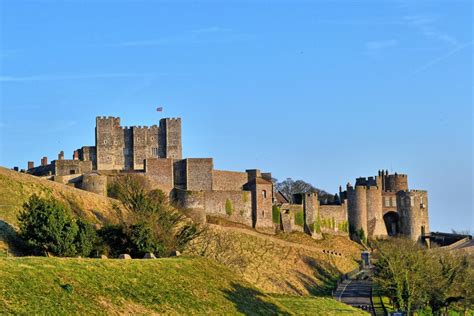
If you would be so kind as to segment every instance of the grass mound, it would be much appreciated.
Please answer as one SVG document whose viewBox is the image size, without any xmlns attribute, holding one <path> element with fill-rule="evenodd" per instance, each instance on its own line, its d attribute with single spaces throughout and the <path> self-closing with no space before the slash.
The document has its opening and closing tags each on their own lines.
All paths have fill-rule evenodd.
<svg viewBox="0 0 474 316">
<path fill-rule="evenodd" d="M 183 258 L 148 260 L 110 260 L 88 259 L 32 258 L 0 258 L 0 309 L 3 313 L 26 314 L 248 314 L 273 315 L 306 314 L 306 308 L 311 308 L 316 311 L 318 306 L 328 315 L 337 311 L 357 311 L 334 300 L 291 297 L 273 297 L 263 293 L 242 279 L 230 269 L 203 258 Z"/>
<path fill-rule="evenodd" d="M 93 223 L 116 223 L 125 213 L 119 202 L 96 194 L 81 190 L 59 183 L 26 174 L 20 173 L 0 167 L 0 220 L 16 227 L 17 221 L 17 216 L 23 205 L 28 199 L 34 193 L 41 197 L 54 197 L 71 208 L 75 214 Z"/>
</svg>

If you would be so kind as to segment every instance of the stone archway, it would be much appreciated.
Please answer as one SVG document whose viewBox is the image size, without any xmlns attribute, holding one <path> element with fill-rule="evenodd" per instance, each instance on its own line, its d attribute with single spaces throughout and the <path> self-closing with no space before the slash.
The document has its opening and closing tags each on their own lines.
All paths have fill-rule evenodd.
<svg viewBox="0 0 474 316">
<path fill-rule="evenodd" d="M 383 217 L 387 231 L 388 236 L 395 236 L 399 234 L 400 234 L 400 221 L 399 214 L 394 211 L 390 211 L 386 213 Z"/>
</svg>

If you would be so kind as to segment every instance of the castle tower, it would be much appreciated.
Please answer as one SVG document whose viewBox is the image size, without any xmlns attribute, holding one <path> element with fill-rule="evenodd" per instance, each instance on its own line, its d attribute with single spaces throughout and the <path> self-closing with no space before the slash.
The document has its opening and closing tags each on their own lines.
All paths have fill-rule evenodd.
<svg viewBox="0 0 474 316">
<path fill-rule="evenodd" d="M 182 151 L 181 128 L 181 118 L 166 118 L 160 120 L 159 133 L 159 154 L 160 158 L 165 158 L 182 159 Z"/>
<path fill-rule="evenodd" d="M 412 190 L 408 191 L 403 191 L 398 193 L 398 211 L 400 215 L 402 234 L 415 241 L 421 241 L 422 237 L 429 234 L 428 205 L 428 196 L 426 191 L 418 190 Z"/>
<path fill-rule="evenodd" d="M 395 173 L 395 174 L 386 175 L 385 178 L 385 191 L 391 191 L 395 192 L 404 191 L 408 191 L 408 179 L 407 175 L 403 174 L 399 174 Z"/>
<path fill-rule="evenodd" d="M 376 181 L 377 185 L 372 185 L 367 187 L 366 193 L 367 193 L 366 199 L 367 203 L 367 237 L 373 237 L 386 236 L 387 234 L 386 228 L 383 220 L 382 201 L 382 194 L 381 181 L 380 177 L 376 177 Z"/>
<path fill-rule="evenodd" d="M 116 117 L 96 117 L 96 148 L 97 170 L 122 170 L 125 168 L 124 157 L 124 134 L 120 124 L 120 118 Z"/>
<path fill-rule="evenodd" d="M 304 213 L 305 227 L 304 228 L 307 233 L 311 234 L 312 232 L 310 227 L 312 227 L 312 226 L 316 220 L 319 211 L 319 207 L 318 194 L 316 193 L 305 193 L 303 199 L 303 207 Z"/>
<path fill-rule="evenodd" d="M 348 213 L 349 225 L 353 233 L 354 232 L 358 231 L 362 228 L 366 237 L 367 235 L 367 199 L 366 186 L 360 183 L 356 183 L 355 189 L 349 184 L 347 188 L 348 198 Z"/>
</svg>

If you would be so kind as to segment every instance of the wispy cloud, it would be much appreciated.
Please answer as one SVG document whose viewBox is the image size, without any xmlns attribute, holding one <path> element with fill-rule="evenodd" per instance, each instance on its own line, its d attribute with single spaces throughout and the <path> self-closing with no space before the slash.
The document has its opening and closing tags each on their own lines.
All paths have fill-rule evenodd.
<svg viewBox="0 0 474 316">
<path fill-rule="evenodd" d="M 211 39 L 205 38 L 205 35 L 220 33 L 230 31 L 230 29 L 218 26 L 212 26 L 208 27 L 198 28 L 187 31 L 183 34 L 175 35 L 177 36 L 164 37 L 153 39 L 134 40 L 124 41 L 112 46 L 126 47 L 145 46 L 156 46 L 170 44 L 204 43 L 211 42 L 225 42 L 226 40 L 219 39 L 215 38 Z"/>
<path fill-rule="evenodd" d="M 431 16 L 417 15 L 412 16 L 404 16 L 403 19 L 408 25 L 416 28 L 420 33 L 426 37 L 446 43 L 452 45 L 459 45 L 458 40 L 454 37 L 445 32 L 438 30 L 435 26 L 437 20 L 435 17 Z"/>
<path fill-rule="evenodd" d="M 143 74 L 119 73 L 99 73 L 97 74 L 90 74 L 68 75 L 45 75 L 23 76 L 12 76 L 0 75 L 0 82 L 19 82 L 42 81 L 72 80 L 90 79 L 101 78 L 119 78 L 140 77 L 147 76 Z"/>
<path fill-rule="evenodd" d="M 414 75 L 422 72 L 430 68 L 455 54 L 464 49 L 472 45 L 474 42 L 469 42 L 458 46 L 451 50 L 447 53 L 431 60 L 425 64 L 418 68 L 413 71 L 412 75 Z"/>
<path fill-rule="evenodd" d="M 370 41 L 365 43 L 366 54 L 372 56 L 377 57 L 385 50 L 398 46 L 399 42 L 395 39 L 387 39 L 389 40 Z"/>
<path fill-rule="evenodd" d="M 209 27 L 200 28 L 196 29 L 190 31 L 193 33 L 199 33 L 197 34 L 204 33 L 212 33 L 225 32 L 230 31 L 230 29 L 221 27 L 219 26 L 213 26 Z"/>
</svg>

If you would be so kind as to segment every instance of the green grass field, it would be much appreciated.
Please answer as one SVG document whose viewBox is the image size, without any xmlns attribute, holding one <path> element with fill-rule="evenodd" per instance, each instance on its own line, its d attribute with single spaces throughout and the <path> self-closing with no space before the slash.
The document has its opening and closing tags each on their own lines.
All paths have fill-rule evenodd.
<svg viewBox="0 0 474 316">
<path fill-rule="evenodd" d="M 115 260 L 26 257 L 24 258 L 0 258 L 0 309 L 1 313 L 28 314 L 193 314 L 253 314 L 280 315 L 297 314 L 338 315 L 342 313 L 356 315 L 358 311 L 329 298 L 320 298 L 283 296 L 273 297 L 261 292 L 250 284 L 244 281 L 229 269 L 204 258 L 171 258 L 152 260 Z"/>
</svg>

